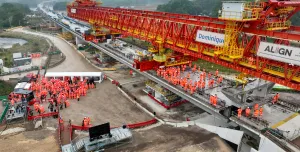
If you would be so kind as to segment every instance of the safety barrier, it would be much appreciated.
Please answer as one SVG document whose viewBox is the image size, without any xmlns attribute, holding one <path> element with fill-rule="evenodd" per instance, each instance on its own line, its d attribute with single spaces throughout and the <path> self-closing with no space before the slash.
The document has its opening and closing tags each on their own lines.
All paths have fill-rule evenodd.
<svg viewBox="0 0 300 152">
<path fill-rule="evenodd" d="M 7 96 L 0 96 L 0 100 L 7 99 Z"/>
<path fill-rule="evenodd" d="M 101 71 L 116 71 L 116 68 L 101 68 Z"/>
<path fill-rule="evenodd" d="M 18 70 L 13 70 L 15 71 L 1 73 L 0 76 L 9 75 L 19 73 L 32 71 L 37 70 L 40 68 L 37 66 L 31 66 L 31 68 Z M 16 69 L 14 68 L 8 68 L 11 69 Z"/>
<path fill-rule="evenodd" d="M 153 119 L 151 120 L 139 123 L 132 124 L 128 124 L 127 127 L 131 129 L 134 129 L 143 127 L 151 125 L 156 123 L 157 121 L 157 119 Z"/>
<path fill-rule="evenodd" d="M 157 123 L 157 119 L 153 118 L 155 119 L 152 119 L 148 121 L 137 123 L 131 124 L 127 124 L 126 126 L 128 127 L 126 128 L 133 129 L 139 128 L 151 125 Z M 70 137 L 71 141 L 72 139 L 73 130 L 77 130 L 86 131 L 91 127 L 80 126 L 72 125 L 70 127 Z M 115 128 L 119 128 L 117 127 L 111 127 L 111 129 Z"/>
<path fill-rule="evenodd" d="M 7 102 L 8 104 L 8 100 L 7 96 L 0 96 L 0 101 L 2 101 L 2 106 L 6 106 Z"/>
<path fill-rule="evenodd" d="M 6 115 L 7 112 L 9 108 L 9 104 L 8 103 L 5 107 L 4 111 L 3 111 L 1 116 L 0 119 L 0 124 L 1 124 Z"/>
<path fill-rule="evenodd" d="M 53 55 L 60 54 L 62 52 L 58 50 L 57 51 L 49 52 L 48 55 Z"/>
<path fill-rule="evenodd" d="M 58 143 L 60 146 L 60 151 L 62 151 L 61 147 L 62 148 L 61 134 L 62 128 L 61 130 L 62 126 L 60 126 L 65 124 L 61 124 L 60 121 L 60 117 L 59 115 L 57 119 L 58 125 L 58 130 L 57 128 L 58 134 Z"/>
<path fill-rule="evenodd" d="M 37 118 L 41 118 L 39 117 L 45 118 L 43 117 L 48 117 L 56 115 L 58 115 L 58 112 L 49 112 L 51 113 L 47 113 L 34 116 L 28 116 L 27 118 L 29 121 L 34 119 Z"/>
<path fill-rule="evenodd" d="M 41 56 L 41 54 L 39 53 L 32 53 L 31 56 L 31 58 L 40 58 Z"/>
<path fill-rule="evenodd" d="M 183 100 L 172 104 L 169 106 L 168 106 L 163 103 L 159 101 L 150 94 L 148 94 L 149 97 L 162 106 L 166 109 L 170 109 L 171 108 L 176 107 L 184 103 L 189 102 L 187 100 Z"/>
</svg>

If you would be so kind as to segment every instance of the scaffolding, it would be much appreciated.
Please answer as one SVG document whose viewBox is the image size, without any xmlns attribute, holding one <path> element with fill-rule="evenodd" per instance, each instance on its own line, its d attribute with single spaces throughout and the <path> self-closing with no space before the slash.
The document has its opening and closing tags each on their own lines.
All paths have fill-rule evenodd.
<svg viewBox="0 0 300 152">
<path fill-rule="evenodd" d="M 225 33 L 224 44 L 222 47 L 218 47 L 215 53 L 215 54 L 220 55 L 220 54 L 225 55 L 232 59 L 239 59 L 243 57 L 244 48 L 239 47 L 237 41 L 239 34 L 239 33 L 243 26 L 243 23 L 240 23 L 232 21 L 228 21 L 226 24 Z"/>
</svg>

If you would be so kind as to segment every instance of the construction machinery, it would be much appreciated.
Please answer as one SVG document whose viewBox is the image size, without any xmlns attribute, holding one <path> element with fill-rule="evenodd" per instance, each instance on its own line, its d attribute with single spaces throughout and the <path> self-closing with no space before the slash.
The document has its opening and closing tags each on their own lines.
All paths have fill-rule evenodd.
<svg viewBox="0 0 300 152">
<path fill-rule="evenodd" d="M 93 26 L 100 26 L 110 30 L 112 32 L 116 32 L 150 42 L 152 44 L 153 62 L 145 61 L 145 64 L 152 64 L 148 68 L 142 70 L 150 70 L 160 65 L 169 64 L 170 56 L 165 53 L 166 48 L 172 49 L 177 56 L 190 57 L 190 61 L 198 58 L 230 68 L 247 74 L 290 87 L 300 91 L 299 55 L 300 49 L 292 43 L 300 40 L 299 27 L 292 26 L 289 20 L 300 8 L 300 1 L 284 1 L 270 0 L 266 2 L 224 2 L 218 18 L 161 12 L 104 7 L 91 0 L 76 0 L 67 6 L 68 16 L 75 19 L 89 23 Z M 181 64 L 186 64 L 185 59 Z M 180 65 L 179 61 L 176 65 Z M 144 63 L 139 62 L 140 65 Z"/>
</svg>

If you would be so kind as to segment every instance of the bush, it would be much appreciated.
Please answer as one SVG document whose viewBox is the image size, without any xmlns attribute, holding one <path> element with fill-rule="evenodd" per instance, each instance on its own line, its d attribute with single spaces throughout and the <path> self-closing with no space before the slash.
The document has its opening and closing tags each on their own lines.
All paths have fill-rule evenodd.
<svg viewBox="0 0 300 152">
<path fill-rule="evenodd" d="M 7 82 L 0 80 L 0 96 L 4 96 L 9 94 L 10 93 L 14 90 L 14 86 L 11 84 Z"/>
</svg>

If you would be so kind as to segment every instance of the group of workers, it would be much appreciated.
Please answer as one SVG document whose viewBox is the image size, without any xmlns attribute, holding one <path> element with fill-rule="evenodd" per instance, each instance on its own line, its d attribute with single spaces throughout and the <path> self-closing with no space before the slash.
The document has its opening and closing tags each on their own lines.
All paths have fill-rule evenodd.
<svg viewBox="0 0 300 152">
<path fill-rule="evenodd" d="M 33 99 L 34 103 L 33 108 L 34 106 L 34 110 L 40 114 L 44 113 L 45 109 L 41 103 L 44 102 L 48 101 L 50 103 L 49 104 L 48 108 L 50 112 L 56 112 L 59 108 L 61 109 L 66 108 L 70 106 L 70 101 L 67 99 L 77 99 L 77 101 L 79 101 L 81 96 L 86 96 L 88 88 L 89 89 L 91 89 L 96 87 L 94 83 L 92 81 L 92 83 L 86 79 L 82 81 L 75 77 L 74 77 L 72 81 L 70 78 L 67 77 L 63 80 L 50 78 L 52 79 L 48 80 L 47 78 L 43 78 L 39 81 L 31 82 L 31 85 L 30 90 L 34 91 L 34 94 L 35 92 L 37 98 Z M 49 93 L 49 98 L 47 99 L 48 95 Z"/>
<path fill-rule="evenodd" d="M 215 107 L 217 106 L 218 100 L 217 94 L 213 95 L 210 95 L 210 104 Z"/>
<path fill-rule="evenodd" d="M 83 121 L 82 122 L 82 127 L 87 127 L 91 126 L 90 119 L 89 117 L 84 117 Z"/>
<path fill-rule="evenodd" d="M 8 98 L 12 106 L 15 106 L 13 105 L 17 102 L 27 102 L 27 98 L 26 95 L 16 94 L 13 92 L 9 94 Z"/>
<path fill-rule="evenodd" d="M 260 108 L 258 104 L 255 104 L 253 107 L 253 114 L 251 115 L 251 111 L 252 111 L 248 106 L 245 110 L 245 116 L 247 117 L 251 117 L 252 115 L 252 117 L 256 118 L 264 116 L 263 115 L 263 108 L 261 105 Z M 238 114 L 238 118 L 241 118 L 243 110 L 241 107 L 237 110 Z"/>
<path fill-rule="evenodd" d="M 252 117 L 256 118 L 264 116 L 263 115 L 263 108 L 261 105 L 260 108 L 258 104 L 255 104 L 253 107 L 253 112 Z M 250 117 L 251 115 L 251 111 L 252 111 L 248 106 L 245 110 L 245 115 L 246 117 Z M 277 94 L 273 97 L 272 104 L 274 104 L 278 101 L 279 97 L 279 93 L 275 93 Z M 238 118 L 240 118 L 242 115 L 243 109 L 240 107 L 237 111 Z"/>
<path fill-rule="evenodd" d="M 219 76 L 219 72 L 217 69 L 214 75 L 215 76 L 214 78 L 212 73 L 210 73 L 206 74 L 205 68 L 201 71 L 200 67 L 197 68 L 196 63 L 192 68 L 192 64 L 190 61 L 189 66 L 191 70 L 192 71 L 188 71 L 186 75 L 183 73 L 187 70 L 187 65 L 183 65 L 175 67 L 172 67 L 160 68 L 156 71 L 158 76 L 162 77 L 170 83 L 174 85 L 180 85 L 185 91 L 189 91 L 191 95 L 192 94 L 193 94 L 198 90 L 204 90 L 206 86 L 206 79 L 208 79 L 208 83 L 207 83 L 209 88 L 213 88 L 216 83 L 221 84 L 223 80 L 223 76 Z M 194 80 L 192 79 L 191 74 L 195 75 L 199 74 L 198 79 Z M 180 73 L 182 72 L 183 74 Z"/>
</svg>

